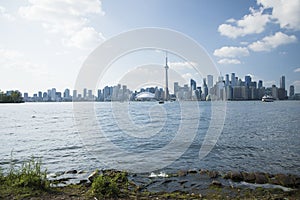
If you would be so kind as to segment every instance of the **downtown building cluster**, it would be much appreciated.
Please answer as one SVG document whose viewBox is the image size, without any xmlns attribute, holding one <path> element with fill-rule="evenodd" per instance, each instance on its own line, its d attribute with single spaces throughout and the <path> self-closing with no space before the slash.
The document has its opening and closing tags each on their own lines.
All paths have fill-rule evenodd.
<svg viewBox="0 0 300 200">
<path fill-rule="evenodd" d="M 231 101 L 248 100 L 261 100 L 264 95 L 269 95 L 278 100 L 284 100 L 288 99 L 293 100 L 300 100 L 300 94 L 295 94 L 293 85 L 290 86 L 289 90 L 290 92 L 288 96 L 285 85 L 285 76 L 280 77 L 280 86 L 273 85 L 270 87 L 264 87 L 262 79 L 257 82 L 252 80 L 251 76 L 245 76 L 244 80 L 236 76 L 234 72 L 230 74 L 226 74 L 225 77 L 220 76 L 215 83 L 213 75 L 208 75 L 203 81 L 201 85 L 197 85 L 195 80 L 191 79 L 189 84 L 185 84 L 184 86 L 180 86 L 178 82 L 174 82 L 174 87 L 173 94 L 168 94 L 168 100 L 191 101 L 191 100 L 198 101 L 221 100 L 225 101 L 227 100 Z M 103 102 L 108 101 L 131 101 L 142 100 L 136 97 L 143 93 L 152 94 L 149 98 L 141 99 L 144 100 L 165 100 L 166 95 L 164 88 L 153 87 L 143 88 L 138 91 L 133 92 L 124 85 L 119 84 L 115 86 L 106 86 L 102 89 L 98 89 L 94 95 L 93 90 L 85 88 L 81 91 L 66 89 L 62 92 L 57 91 L 55 87 L 44 92 L 40 91 L 30 96 L 25 92 L 22 99 L 26 102 L 57 102 L 66 101 L 64 102 L 73 101 L 99 101 Z M 8 96 L 12 91 L 6 91 Z"/>
<path fill-rule="evenodd" d="M 213 85 L 213 76 L 209 75 L 203 79 L 202 87 L 200 86 L 197 87 L 196 80 L 195 82 L 192 78 L 190 82 L 190 88 L 187 84 L 182 87 L 180 87 L 176 81 L 174 84 L 174 93 L 177 99 L 182 100 L 218 100 L 229 101 L 233 100 L 237 101 L 246 100 L 261 100 L 264 95 L 269 95 L 277 100 L 296 99 L 300 98 L 298 94 L 294 94 L 294 85 L 290 86 L 290 93 L 289 98 L 285 87 L 285 76 L 280 77 L 280 85 L 279 89 L 275 84 L 267 88 L 263 86 L 263 82 L 261 79 L 257 82 L 252 80 L 251 76 L 246 75 L 244 80 L 243 80 L 236 76 L 235 73 L 231 73 L 231 77 L 227 73 L 224 80 L 223 76 L 218 77 L 218 81 Z"/>
<path fill-rule="evenodd" d="M 231 73 L 231 77 L 228 73 L 225 77 L 225 80 L 223 76 L 218 77 L 217 81 L 214 85 L 213 76 L 208 74 L 207 78 L 204 78 L 202 86 L 197 86 L 196 82 L 192 78 L 190 81 L 190 88 L 186 83 L 183 87 L 179 86 L 178 82 L 174 82 L 174 94 L 178 100 L 238 100 L 261 100 L 264 95 L 268 95 L 272 97 L 277 100 L 295 99 L 299 99 L 299 94 L 294 94 L 294 87 L 292 84 L 290 87 L 290 93 L 288 97 L 287 92 L 285 86 L 285 76 L 280 77 L 280 85 L 279 89 L 275 84 L 267 88 L 263 86 L 263 82 L 261 79 L 257 82 L 252 80 L 251 76 L 247 75 L 244 80 L 241 79 L 234 74 L 236 73 Z"/>
</svg>

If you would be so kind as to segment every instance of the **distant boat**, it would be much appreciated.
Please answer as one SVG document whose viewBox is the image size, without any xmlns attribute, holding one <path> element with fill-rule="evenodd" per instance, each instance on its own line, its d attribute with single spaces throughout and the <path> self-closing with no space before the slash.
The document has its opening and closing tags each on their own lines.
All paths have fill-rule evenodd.
<svg viewBox="0 0 300 200">
<path fill-rule="evenodd" d="M 165 101 L 161 100 L 160 99 L 159 104 L 164 104 L 164 102 Z"/>
<path fill-rule="evenodd" d="M 264 95 L 262 98 L 262 102 L 273 102 L 274 100 L 274 98 L 272 96 L 268 95 Z"/>
</svg>

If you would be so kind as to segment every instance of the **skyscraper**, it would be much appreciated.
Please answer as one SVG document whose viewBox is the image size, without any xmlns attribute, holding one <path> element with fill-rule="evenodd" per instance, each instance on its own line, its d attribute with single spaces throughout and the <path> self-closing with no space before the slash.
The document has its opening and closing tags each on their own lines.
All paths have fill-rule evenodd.
<svg viewBox="0 0 300 200">
<path fill-rule="evenodd" d="M 294 85 L 291 85 L 290 87 L 290 91 L 289 95 L 290 97 L 294 96 Z"/>
<path fill-rule="evenodd" d="M 213 76 L 211 75 L 207 75 L 207 85 L 209 89 L 213 87 Z"/>
<path fill-rule="evenodd" d="M 231 76 L 231 85 L 232 87 L 236 85 L 236 80 L 235 73 L 232 73 Z"/>
<path fill-rule="evenodd" d="M 280 81 L 280 88 L 285 89 L 285 76 L 281 76 Z"/>
<path fill-rule="evenodd" d="M 190 83 L 191 89 L 192 91 L 196 90 L 196 81 L 192 79 L 191 78 Z"/>
<path fill-rule="evenodd" d="M 245 86 L 249 87 L 251 83 L 251 76 L 247 75 L 246 77 L 245 75 Z"/>
<path fill-rule="evenodd" d="M 259 80 L 258 85 L 259 90 L 261 87 L 262 89 L 263 83 L 263 81 L 261 80 Z"/>
<path fill-rule="evenodd" d="M 165 91 L 165 100 L 168 100 L 169 98 L 168 82 L 168 72 L 169 66 L 168 65 L 168 61 L 167 52 L 166 54 L 166 58 L 165 73 L 165 77 L 166 75 L 165 80 L 166 78 L 165 82 L 166 80 Z"/>
<path fill-rule="evenodd" d="M 225 85 L 226 86 L 230 85 L 229 84 L 229 74 L 226 74 Z"/>
</svg>

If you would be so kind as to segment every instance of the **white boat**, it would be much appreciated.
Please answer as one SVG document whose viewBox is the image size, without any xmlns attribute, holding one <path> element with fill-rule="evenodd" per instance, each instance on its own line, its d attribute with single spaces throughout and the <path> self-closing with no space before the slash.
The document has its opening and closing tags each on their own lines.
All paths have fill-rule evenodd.
<svg viewBox="0 0 300 200">
<path fill-rule="evenodd" d="M 272 96 L 268 95 L 264 95 L 262 98 L 262 102 L 273 102 L 274 100 L 274 98 Z"/>
</svg>

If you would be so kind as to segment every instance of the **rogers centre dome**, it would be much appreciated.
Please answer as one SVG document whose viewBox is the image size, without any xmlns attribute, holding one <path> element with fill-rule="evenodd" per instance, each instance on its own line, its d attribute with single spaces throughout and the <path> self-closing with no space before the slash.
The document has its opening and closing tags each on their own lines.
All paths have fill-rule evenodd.
<svg viewBox="0 0 300 200">
<path fill-rule="evenodd" d="M 152 101 L 156 100 L 155 98 L 155 94 L 148 92 L 142 92 L 138 94 L 137 94 L 135 98 L 137 101 Z"/>
</svg>

